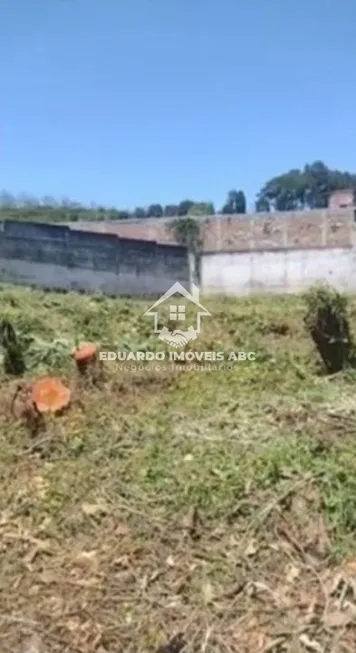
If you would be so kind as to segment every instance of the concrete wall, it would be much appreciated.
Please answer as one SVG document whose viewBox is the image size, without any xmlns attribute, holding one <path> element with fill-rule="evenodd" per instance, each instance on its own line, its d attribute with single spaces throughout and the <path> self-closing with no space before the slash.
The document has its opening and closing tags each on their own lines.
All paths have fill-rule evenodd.
<svg viewBox="0 0 356 653">
<path fill-rule="evenodd" d="M 0 224 L 0 281 L 23 284 L 55 289 L 80 290 L 92 292 L 101 292 L 114 295 L 146 295 L 159 296 L 177 281 L 187 285 L 190 279 L 190 273 L 188 253 L 185 248 L 132 239 L 121 239 L 114 235 L 75 231 L 63 226 L 56 226 L 48 224 L 5 221 Z"/>
<path fill-rule="evenodd" d="M 321 281 L 328 282 L 341 291 L 356 291 L 356 249 L 349 247 L 344 248 L 322 249 L 287 250 L 235 253 L 230 252 L 220 253 L 207 253 L 202 256 L 201 264 L 202 294 L 207 296 L 216 294 L 233 295 L 241 295 L 271 293 L 293 293 L 305 290 L 313 284 Z"/>
<path fill-rule="evenodd" d="M 192 273 L 187 249 L 145 240 L 123 239 L 111 234 L 87 232 L 49 224 L 6 221 L 0 224 L 0 281 L 56 289 L 79 290 L 117 295 L 148 296 L 158 297 L 177 281 L 189 288 Z M 249 222 L 250 245 L 243 251 L 239 250 L 242 241 L 236 236 L 236 230 L 245 220 L 224 218 L 220 224 L 216 219 L 214 224 L 221 234 L 231 223 L 234 228 L 233 246 L 235 250 L 218 251 L 216 247 L 202 254 L 199 275 L 202 295 L 226 294 L 237 295 L 270 292 L 298 292 L 318 281 L 328 281 L 342 290 L 356 291 L 356 244 L 353 240 L 354 234 L 350 212 L 344 220 L 315 218 L 314 226 L 309 220 L 299 232 L 299 247 L 287 248 L 289 228 L 294 217 L 288 216 L 287 230 L 283 227 L 286 223 L 275 217 L 266 221 L 260 217 L 259 225 Z M 275 221 L 270 230 L 265 225 Z M 305 241 L 301 237 L 301 233 L 305 233 Z"/>
<path fill-rule="evenodd" d="M 239 216 L 235 215 L 221 215 L 199 218 L 204 251 L 237 251 L 290 248 L 339 247 L 351 245 L 354 234 L 354 209 L 350 207 L 345 209 L 334 209 L 292 212 L 258 213 Z M 83 222 L 69 223 L 72 229 L 94 231 L 100 233 L 113 233 L 121 237 L 155 241 L 174 244 L 175 240 L 172 230 L 172 221 L 177 218 L 153 218 L 151 219 L 104 222 Z"/>
</svg>

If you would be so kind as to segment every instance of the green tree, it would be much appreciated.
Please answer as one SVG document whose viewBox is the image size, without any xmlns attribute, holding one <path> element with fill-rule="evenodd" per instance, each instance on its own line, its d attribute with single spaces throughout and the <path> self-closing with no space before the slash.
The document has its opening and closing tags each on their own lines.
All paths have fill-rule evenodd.
<svg viewBox="0 0 356 653">
<path fill-rule="evenodd" d="M 305 205 L 306 179 L 302 171 L 297 169 L 293 169 L 288 172 L 273 178 L 267 182 L 261 190 L 257 197 L 257 202 L 259 206 L 269 206 L 269 210 L 284 211 L 302 209 Z"/>
<path fill-rule="evenodd" d="M 174 204 L 169 204 L 164 207 L 164 216 L 167 217 L 177 217 L 178 215 L 178 206 Z"/>
<path fill-rule="evenodd" d="M 117 219 L 120 220 L 124 220 L 128 219 L 132 217 L 129 211 L 125 210 L 119 210 L 117 213 Z M 104 219 L 106 219 L 105 217 Z"/>
<path fill-rule="evenodd" d="M 171 229 L 176 241 L 180 244 L 188 248 L 190 252 L 197 256 L 202 245 L 201 240 L 201 221 L 191 216 L 182 216 L 174 220 L 171 225 Z"/>
<path fill-rule="evenodd" d="M 134 210 L 133 215 L 135 218 L 140 219 L 144 219 L 146 216 L 146 211 L 144 208 L 140 207 L 136 207 Z"/>
<path fill-rule="evenodd" d="M 191 200 L 187 199 L 180 202 L 178 206 L 178 216 L 186 216 L 195 203 Z"/>
<path fill-rule="evenodd" d="M 259 200 L 258 198 L 255 204 L 255 211 L 258 212 L 269 212 L 270 210 L 270 205 L 267 199 L 263 198 L 260 198 Z"/>
<path fill-rule="evenodd" d="M 246 213 L 246 198 L 244 192 L 241 190 L 235 191 L 237 190 L 233 190 L 228 193 L 228 197 L 226 202 L 222 209 L 222 214 L 242 214 Z"/>
<path fill-rule="evenodd" d="M 153 204 L 149 206 L 147 212 L 147 217 L 154 217 L 161 218 L 163 215 L 163 209 L 161 205 L 159 204 Z"/>
<path fill-rule="evenodd" d="M 257 197 L 256 208 L 266 210 L 267 204 L 270 210 L 282 211 L 327 208 L 330 194 L 335 190 L 347 188 L 356 189 L 356 175 L 352 173 L 329 169 L 323 161 L 316 161 L 311 164 L 306 164 L 303 169 L 294 169 L 270 179 L 263 187 Z"/>
<path fill-rule="evenodd" d="M 198 216 L 196 217 L 203 216 L 201 217 L 215 215 L 215 211 L 214 204 L 210 202 L 198 202 L 193 204 L 193 205 L 188 212 L 187 216 Z"/>
</svg>

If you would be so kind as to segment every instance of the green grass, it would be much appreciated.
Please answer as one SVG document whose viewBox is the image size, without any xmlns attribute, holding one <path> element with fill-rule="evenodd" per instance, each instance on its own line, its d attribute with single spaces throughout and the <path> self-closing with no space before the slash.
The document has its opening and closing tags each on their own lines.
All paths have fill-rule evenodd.
<svg viewBox="0 0 356 653">
<path fill-rule="evenodd" d="M 204 321 L 201 336 L 190 347 L 197 350 L 256 351 L 256 362 L 239 362 L 231 371 L 119 372 L 114 364 L 106 363 L 104 381 L 96 387 L 79 385 L 69 352 L 78 340 L 97 340 L 113 350 L 159 350 L 163 346 L 153 333 L 150 320 L 141 316 L 149 306 L 142 302 L 50 293 L 3 286 L 0 291 L 0 315 L 12 321 L 26 347 L 26 382 L 52 372 L 72 386 L 75 399 L 67 413 L 47 420 L 45 433 L 32 439 L 21 420 L 10 415 L 9 406 L 17 380 L 1 373 L 0 460 L 0 588 L 0 640 L 3 651 L 20 651 L 20 640 L 37 631 L 49 651 L 152 653 L 178 631 L 184 632 L 188 651 L 260 653 L 284 628 L 284 649 L 264 649 L 289 651 L 302 626 L 310 640 L 329 651 L 353 650 L 356 642 L 353 630 L 338 630 L 344 649 L 331 648 L 335 631 L 326 627 L 323 610 L 335 612 L 334 597 L 325 589 L 345 563 L 356 555 L 356 418 L 355 377 L 351 372 L 329 378 L 322 374 L 318 358 L 302 324 L 305 307 L 301 298 L 229 299 L 201 300 L 212 315 Z M 356 301 L 350 300 L 351 322 L 356 313 Z M 306 619 L 313 599 L 312 620 Z"/>
</svg>

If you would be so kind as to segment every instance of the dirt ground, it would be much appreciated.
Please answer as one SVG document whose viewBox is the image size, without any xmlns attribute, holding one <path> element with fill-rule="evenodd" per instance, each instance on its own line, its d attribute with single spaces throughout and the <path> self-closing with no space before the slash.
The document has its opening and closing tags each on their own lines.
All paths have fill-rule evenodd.
<svg viewBox="0 0 356 653">
<path fill-rule="evenodd" d="M 200 351 L 255 351 L 256 361 L 241 361 L 230 369 L 206 371 L 195 369 L 135 370 L 105 362 L 103 378 L 95 385 L 80 379 L 69 352 L 77 341 L 99 341 L 114 350 L 161 350 L 148 319 L 141 316 L 147 308 L 143 302 L 51 294 L 2 286 L 0 293 L 0 313 L 12 322 L 26 347 L 26 384 L 46 374 L 57 375 L 72 391 L 72 404 L 60 415 L 46 417 L 43 431 L 31 435 L 21 412 L 21 395 L 14 410 L 10 406 L 19 379 L 0 372 L 0 650 L 5 653 L 355 653 L 356 649 L 356 410 L 355 377 L 351 372 L 330 377 L 323 374 L 312 344 L 303 327 L 303 301 L 297 298 L 203 301 L 210 312 L 196 346 Z M 350 316 L 355 316 L 356 303 L 351 299 Z"/>
</svg>

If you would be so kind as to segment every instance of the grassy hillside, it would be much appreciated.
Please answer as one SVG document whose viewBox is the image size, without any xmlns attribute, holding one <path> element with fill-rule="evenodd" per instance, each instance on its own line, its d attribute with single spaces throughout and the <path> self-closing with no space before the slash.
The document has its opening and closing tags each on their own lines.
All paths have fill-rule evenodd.
<svg viewBox="0 0 356 653">
<path fill-rule="evenodd" d="M 79 205 L 74 207 L 62 205 L 56 206 L 34 205 L 36 206 L 7 207 L 0 207 L 0 220 L 13 220 L 52 223 L 61 222 L 92 221 L 104 220 L 102 221 L 118 220 L 129 217 L 125 212 L 121 212 L 116 209 L 106 209 L 101 207 L 95 208 L 86 208 Z"/>
<path fill-rule="evenodd" d="M 73 404 L 63 415 L 47 419 L 45 432 L 33 438 L 9 409 L 17 381 L 1 372 L 0 465 L 0 638 L 2 653 L 22 653 L 23 642 L 33 635 L 41 639 L 48 653 L 179 653 L 180 648 L 159 648 L 180 632 L 186 643 L 185 652 L 214 653 L 345 653 L 355 651 L 356 567 L 356 412 L 355 377 L 350 373 L 328 378 L 322 374 L 313 346 L 303 327 L 304 306 L 301 299 L 281 298 L 204 301 L 210 313 L 194 350 L 256 351 L 256 362 L 238 362 L 232 370 L 138 371 L 118 370 L 113 362 L 105 365 L 105 377 L 97 387 L 79 382 L 69 353 L 77 340 L 99 340 L 114 350 L 161 349 L 148 320 L 141 315 L 149 307 L 144 303 L 1 287 L 0 314 L 10 319 L 26 344 L 27 382 L 47 373 L 55 373 L 73 389 Z M 351 318 L 356 318 L 356 302 L 351 301 Z"/>
</svg>

